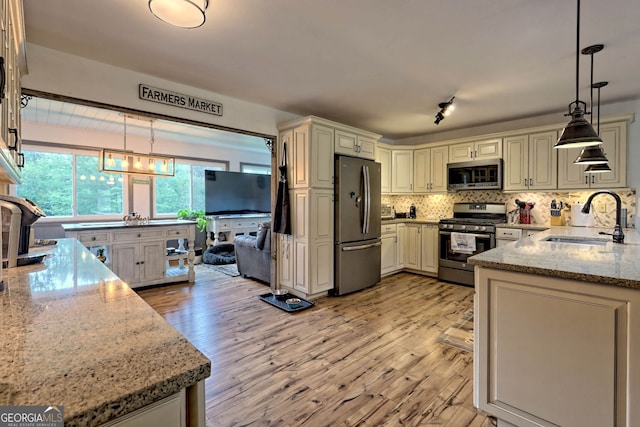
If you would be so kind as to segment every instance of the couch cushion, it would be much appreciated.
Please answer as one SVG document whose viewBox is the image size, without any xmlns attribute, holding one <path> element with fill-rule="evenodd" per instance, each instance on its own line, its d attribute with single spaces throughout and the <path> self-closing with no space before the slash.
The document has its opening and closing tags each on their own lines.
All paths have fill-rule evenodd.
<svg viewBox="0 0 640 427">
<path fill-rule="evenodd" d="M 264 248 L 265 243 L 271 225 L 269 221 L 264 223 L 260 224 L 259 229 L 257 234 L 257 238 L 256 247 L 261 250 Z"/>
</svg>

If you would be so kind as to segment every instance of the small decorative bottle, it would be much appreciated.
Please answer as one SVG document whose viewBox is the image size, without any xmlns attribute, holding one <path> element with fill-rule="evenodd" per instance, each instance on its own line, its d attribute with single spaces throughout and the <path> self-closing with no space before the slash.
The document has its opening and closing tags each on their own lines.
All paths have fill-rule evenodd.
<svg viewBox="0 0 640 427">
<path fill-rule="evenodd" d="M 107 259 L 105 255 L 104 254 L 104 248 L 99 248 L 98 250 L 97 248 L 97 253 L 96 257 L 102 262 L 104 263 L 106 260 Z"/>
</svg>

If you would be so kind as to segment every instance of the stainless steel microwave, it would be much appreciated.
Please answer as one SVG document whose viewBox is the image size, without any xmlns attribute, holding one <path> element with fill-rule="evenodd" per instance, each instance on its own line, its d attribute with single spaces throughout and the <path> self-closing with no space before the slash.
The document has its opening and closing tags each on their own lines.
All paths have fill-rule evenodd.
<svg viewBox="0 0 640 427">
<path fill-rule="evenodd" d="M 447 166 L 447 187 L 449 191 L 470 190 L 502 190 L 503 159 L 489 159 L 487 160 L 482 160 L 466 162 L 450 163 Z"/>
</svg>

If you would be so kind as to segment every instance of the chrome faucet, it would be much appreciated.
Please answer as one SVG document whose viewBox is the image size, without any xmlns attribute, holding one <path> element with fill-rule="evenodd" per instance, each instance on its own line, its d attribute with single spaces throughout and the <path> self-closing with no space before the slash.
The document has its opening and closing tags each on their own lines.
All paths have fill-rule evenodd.
<svg viewBox="0 0 640 427">
<path fill-rule="evenodd" d="M 612 233 L 614 243 L 624 243 L 624 234 L 622 230 L 621 224 L 621 220 L 622 204 L 620 197 L 615 192 L 608 190 L 601 190 L 603 191 L 598 191 L 590 195 L 581 211 L 586 214 L 589 213 L 591 205 L 592 200 L 596 195 L 601 194 L 609 194 L 615 199 L 616 203 L 616 222 L 613 234 Z M 603 234 L 610 234 L 608 233 L 600 233 Z"/>
</svg>

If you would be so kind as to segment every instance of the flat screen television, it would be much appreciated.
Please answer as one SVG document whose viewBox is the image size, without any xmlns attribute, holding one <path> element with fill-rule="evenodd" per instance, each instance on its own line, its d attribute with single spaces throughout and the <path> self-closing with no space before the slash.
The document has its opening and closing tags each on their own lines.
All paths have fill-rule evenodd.
<svg viewBox="0 0 640 427">
<path fill-rule="evenodd" d="M 271 190 L 270 186 L 271 176 L 269 175 L 237 172 L 205 170 L 205 210 L 207 215 L 221 215 L 263 213 L 271 213 Z"/>
</svg>

